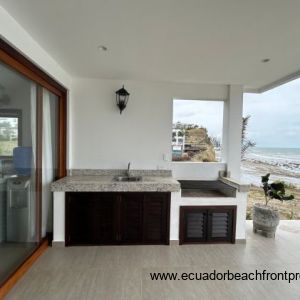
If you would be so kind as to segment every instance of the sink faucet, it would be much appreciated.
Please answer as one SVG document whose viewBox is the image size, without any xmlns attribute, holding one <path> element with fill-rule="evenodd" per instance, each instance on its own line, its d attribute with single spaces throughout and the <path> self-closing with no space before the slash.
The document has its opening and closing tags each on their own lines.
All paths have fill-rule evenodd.
<svg viewBox="0 0 300 300">
<path fill-rule="evenodd" d="M 130 168 L 131 164 L 129 161 L 127 169 L 127 176 L 130 177 Z"/>
</svg>

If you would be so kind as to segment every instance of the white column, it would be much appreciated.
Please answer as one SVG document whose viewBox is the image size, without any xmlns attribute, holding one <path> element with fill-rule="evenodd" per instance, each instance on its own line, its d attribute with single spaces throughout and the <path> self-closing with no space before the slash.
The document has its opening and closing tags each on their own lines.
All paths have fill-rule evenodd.
<svg viewBox="0 0 300 300">
<path fill-rule="evenodd" d="M 53 200 L 54 205 L 53 210 L 53 241 L 54 245 L 56 243 L 65 242 L 65 193 L 63 192 L 54 192 L 53 195 Z"/>
<path fill-rule="evenodd" d="M 246 221 L 247 201 L 247 192 L 242 192 L 244 193 L 238 192 L 237 193 L 236 197 L 237 201 L 237 211 L 236 230 L 236 239 L 237 239 L 241 240 L 246 239 Z"/>
<path fill-rule="evenodd" d="M 232 178 L 238 180 L 240 179 L 241 171 L 241 141 L 242 127 L 243 105 L 243 85 L 230 85 L 228 89 L 228 98 L 224 105 L 223 138 L 222 156 L 222 160 L 227 163 L 227 169 L 230 173 Z"/>
</svg>

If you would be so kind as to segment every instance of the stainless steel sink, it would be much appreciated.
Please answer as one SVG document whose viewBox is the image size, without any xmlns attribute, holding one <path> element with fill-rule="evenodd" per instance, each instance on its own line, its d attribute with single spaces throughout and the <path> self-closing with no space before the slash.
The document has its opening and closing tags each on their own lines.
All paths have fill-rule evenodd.
<svg viewBox="0 0 300 300">
<path fill-rule="evenodd" d="M 142 177 L 140 176 L 115 176 L 114 179 L 115 181 L 122 182 L 133 182 L 142 181 Z"/>
</svg>

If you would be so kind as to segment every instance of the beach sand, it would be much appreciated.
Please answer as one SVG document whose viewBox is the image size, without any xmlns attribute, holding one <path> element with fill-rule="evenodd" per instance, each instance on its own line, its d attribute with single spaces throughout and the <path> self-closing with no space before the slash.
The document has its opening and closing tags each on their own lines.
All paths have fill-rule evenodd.
<svg viewBox="0 0 300 300">
<path fill-rule="evenodd" d="M 286 188 L 286 192 L 294 195 L 295 199 L 291 201 L 286 201 L 282 202 L 274 199 L 270 201 L 268 205 L 275 207 L 279 210 L 281 220 L 291 220 L 295 219 L 300 220 L 300 188 Z M 247 212 L 247 219 L 252 219 L 252 208 L 254 203 L 260 203 L 265 204 L 265 199 L 263 191 L 261 187 L 251 186 L 250 192 L 248 193 Z"/>
<path fill-rule="evenodd" d="M 287 185 L 286 192 L 289 194 L 294 194 L 295 200 L 282 202 L 274 199 L 269 202 L 269 205 L 276 207 L 279 211 L 281 219 L 300 219 L 300 178 L 299 171 L 284 166 L 271 164 L 259 161 L 244 160 L 242 163 L 242 180 L 251 184 L 251 188 L 248 196 L 247 215 L 247 219 L 252 219 L 252 208 L 254 203 L 265 203 L 264 193 L 261 187 L 261 176 L 270 173 L 271 177 L 270 178 L 271 182 L 277 180 L 283 180 Z"/>
<path fill-rule="evenodd" d="M 271 164 L 266 162 L 258 161 L 246 160 L 242 160 L 242 180 L 249 183 L 257 186 L 261 186 L 261 176 L 265 175 L 269 172 L 271 174 L 270 181 L 280 180 L 293 185 L 300 188 L 300 168 L 290 168 L 285 165 L 277 165 L 273 163 Z"/>
</svg>

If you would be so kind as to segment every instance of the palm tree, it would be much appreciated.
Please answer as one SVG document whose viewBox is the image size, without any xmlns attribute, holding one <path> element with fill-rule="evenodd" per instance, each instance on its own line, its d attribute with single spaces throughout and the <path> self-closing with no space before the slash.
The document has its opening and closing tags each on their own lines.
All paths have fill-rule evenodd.
<svg viewBox="0 0 300 300">
<path fill-rule="evenodd" d="M 245 154 L 249 148 L 253 147 L 257 144 L 256 143 L 248 139 L 247 140 L 246 134 L 248 123 L 251 116 L 249 115 L 245 116 L 247 117 L 243 117 L 242 128 L 242 141 L 241 154 L 241 158 L 243 159 L 245 155 Z"/>
</svg>

